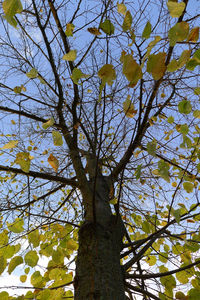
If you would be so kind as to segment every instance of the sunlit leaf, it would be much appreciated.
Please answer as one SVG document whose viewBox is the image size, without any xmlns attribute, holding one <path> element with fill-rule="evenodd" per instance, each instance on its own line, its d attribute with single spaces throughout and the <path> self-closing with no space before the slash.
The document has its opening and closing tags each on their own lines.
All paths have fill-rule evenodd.
<svg viewBox="0 0 200 300">
<path fill-rule="evenodd" d="M 25 263 L 31 267 L 32 267 L 36 266 L 39 259 L 39 258 L 36 251 L 34 250 L 32 250 L 27 253 L 26 254 L 24 258 Z"/>
<path fill-rule="evenodd" d="M 45 285 L 45 281 L 43 277 L 40 273 L 39 271 L 35 271 L 32 275 L 30 280 L 32 285 L 37 288 L 37 287 L 40 288 L 44 287 Z"/>
<path fill-rule="evenodd" d="M 43 123 L 42 128 L 46 130 L 47 129 L 53 125 L 54 125 L 54 118 L 52 118 L 54 117 L 50 118 L 47 122 Z"/>
<path fill-rule="evenodd" d="M 114 34 L 115 29 L 113 24 L 112 24 L 110 20 L 106 19 L 103 23 L 100 24 L 100 29 L 102 29 L 102 31 L 108 35 L 110 35 Z"/>
<path fill-rule="evenodd" d="M 16 140 L 12 140 L 7 143 L 2 147 L 0 147 L 0 149 L 11 149 L 16 147 L 18 143 L 18 141 Z"/>
<path fill-rule="evenodd" d="M 121 3 L 117 3 L 118 14 L 119 13 L 120 13 L 124 15 L 126 14 L 126 12 L 127 8 L 126 8 L 125 4 Z"/>
<path fill-rule="evenodd" d="M 63 145 L 63 141 L 61 133 L 58 131 L 52 131 L 53 142 L 55 146 L 62 146 Z"/>
<path fill-rule="evenodd" d="M 15 163 L 20 165 L 20 166 L 22 170 L 23 171 L 27 173 L 29 172 L 30 168 L 30 154 L 27 152 L 19 152 L 21 153 L 17 153 L 16 156 Z"/>
<path fill-rule="evenodd" d="M 16 220 L 12 223 L 7 223 L 7 226 L 10 231 L 16 233 L 20 233 L 24 231 L 23 224 L 24 226 L 24 220 L 21 218 L 16 218 Z"/>
<path fill-rule="evenodd" d="M 0 293 L 0 299 L 3 300 L 9 300 L 10 298 L 9 294 L 5 291 L 1 292 Z"/>
<path fill-rule="evenodd" d="M 133 118 L 134 116 L 137 112 L 137 111 L 134 106 L 135 105 L 131 102 L 130 98 L 130 95 L 128 95 L 126 99 L 123 103 L 123 110 L 126 116 L 130 118 Z"/>
<path fill-rule="evenodd" d="M 130 12 L 131 11 L 127 11 L 125 15 L 124 20 L 122 26 L 123 31 L 127 31 L 130 30 L 132 23 L 132 16 Z"/>
<path fill-rule="evenodd" d="M 20 276 L 20 280 L 22 283 L 26 282 L 27 278 L 27 275 L 22 275 Z"/>
<path fill-rule="evenodd" d="M 31 79 L 33 79 L 37 77 L 38 75 L 38 71 L 34 68 L 33 68 L 28 72 L 27 71 L 26 76 Z"/>
<path fill-rule="evenodd" d="M 23 263 L 23 258 L 20 256 L 16 256 L 12 258 L 9 264 L 8 269 L 8 273 L 11 274 L 17 266 Z"/>
<path fill-rule="evenodd" d="M 66 28 L 65 32 L 66 36 L 67 36 L 70 37 L 68 36 L 73 36 L 73 31 L 75 27 L 72 23 L 68 23 L 66 26 Z"/>
<path fill-rule="evenodd" d="M 32 244 L 34 248 L 39 246 L 40 242 L 40 239 L 39 230 L 37 229 L 33 231 L 28 234 L 28 239 L 29 243 L 30 243 Z"/>
<path fill-rule="evenodd" d="M 189 25 L 188 23 L 183 21 L 184 22 L 180 22 L 173 26 L 169 31 L 168 35 L 170 42 L 170 46 L 176 46 L 174 45 L 178 42 L 184 41 L 187 37 L 189 32 Z"/>
<path fill-rule="evenodd" d="M 77 54 L 77 50 L 71 50 L 66 54 L 64 55 L 62 59 L 65 60 L 70 61 L 74 61 L 76 58 Z"/>
<path fill-rule="evenodd" d="M 151 31 L 151 24 L 148 20 L 147 24 L 146 24 L 142 34 L 142 38 L 147 39 L 150 37 Z"/>
<path fill-rule="evenodd" d="M 59 162 L 55 156 L 52 155 L 54 154 L 50 154 L 50 156 L 48 158 L 48 162 L 55 171 L 56 173 L 58 171 L 59 163 Z"/>
<path fill-rule="evenodd" d="M 171 17 L 175 17 L 177 18 L 181 16 L 185 8 L 185 4 L 184 2 L 180 2 L 168 1 L 167 4 L 168 9 L 171 16 Z"/>
<path fill-rule="evenodd" d="M 155 55 L 154 54 L 150 55 L 147 64 L 147 71 L 152 74 L 152 75 L 155 80 L 159 80 L 164 74 L 166 69 L 165 63 L 166 53 L 162 52 L 159 53 Z"/>
</svg>

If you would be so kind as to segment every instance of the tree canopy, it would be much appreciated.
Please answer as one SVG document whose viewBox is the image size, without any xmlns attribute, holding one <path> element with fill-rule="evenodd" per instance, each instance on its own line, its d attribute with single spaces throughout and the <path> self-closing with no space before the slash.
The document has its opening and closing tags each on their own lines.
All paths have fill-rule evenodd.
<svg viewBox="0 0 200 300">
<path fill-rule="evenodd" d="M 15 295 L 1 287 L 0 300 L 20 299 L 131 300 L 135 299 L 152 300 L 196 300 L 200 299 L 200 260 L 199 253 L 200 234 L 199 230 L 200 210 L 199 194 L 200 186 L 200 92 L 199 73 L 200 69 L 199 28 L 200 7 L 198 0 L 170 1 L 139 0 L 135 1 L 39 0 L 5 0 L 1 2 L 0 47 L 0 118 L 0 184 L 1 191 L 0 214 L 0 274 L 5 272 L 8 277 L 16 271 L 28 291 L 20 295 L 20 288 L 9 283 L 7 287 L 18 289 Z"/>
</svg>

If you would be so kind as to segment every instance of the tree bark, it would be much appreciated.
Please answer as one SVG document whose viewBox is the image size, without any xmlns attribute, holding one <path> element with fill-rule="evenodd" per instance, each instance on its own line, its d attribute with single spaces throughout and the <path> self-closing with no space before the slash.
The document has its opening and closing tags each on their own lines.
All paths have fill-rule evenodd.
<svg viewBox="0 0 200 300">
<path fill-rule="evenodd" d="M 120 216 L 116 216 L 111 213 L 109 202 L 109 194 L 108 185 L 105 184 L 105 180 L 103 177 L 98 179 L 95 192 L 95 196 L 96 222 L 85 222 L 81 227 L 79 233 L 79 249 L 76 263 L 75 290 L 75 300 L 126 300 L 124 284 L 124 278 L 120 262 L 120 254 L 122 247 L 122 241 L 124 234 L 124 225 Z"/>
</svg>

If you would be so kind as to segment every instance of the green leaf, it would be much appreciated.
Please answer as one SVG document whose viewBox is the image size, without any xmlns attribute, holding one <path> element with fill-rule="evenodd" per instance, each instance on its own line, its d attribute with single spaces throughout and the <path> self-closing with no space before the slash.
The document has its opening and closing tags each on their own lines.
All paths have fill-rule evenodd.
<svg viewBox="0 0 200 300">
<path fill-rule="evenodd" d="M 24 220 L 21 218 L 16 218 L 14 222 L 12 223 L 7 223 L 7 226 L 10 231 L 16 233 L 20 233 L 24 231 L 23 224 L 24 226 Z"/>
<path fill-rule="evenodd" d="M 189 300 L 199 300 L 200 298 L 200 290 L 198 289 L 191 289 L 191 291 L 190 289 L 188 293 L 189 297 Z"/>
<path fill-rule="evenodd" d="M 28 152 L 19 152 L 21 153 L 17 153 L 16 156 L 15 163 L 20 165 L 20 166 L 22 170 L 23 171 L 27 173 L 29 172 L 30 168 L 30 160 L 29 156 L 30 156 Z"/>
<path fill-rule="evenodd" d="M 142 72 L 140 65 L 133 59 L 132 55 L 125 55 L 122 60 L 123 62 L 123 73 L 126 77 L 127 79 L 130 83 L 129 85 L 130 87 L 134 87 L 137 83 L 139 79 L 141 79 L 143 75 Z"/>
<path fill-rule="evenodd" d="M 38 75 L 38 71 L 34 68 L 33 68 L 28 72 L 27 71 L 26 76 L 31 79 L 33 79 L 37 77 Z"/>
<path fill-rule="evenodd" d="M 72 72 L 71 78 L 75 84 L 78 84 L 78 81 L 82 78 L 87 78 L 91 75 L 84 74 L 80 69 L 76 68 L 74 68 Z"/>
<path fill-rule="evenodd" d="M 178 107 L 179 112 L 182 114 L 189 114 L 191 112 L 192 108 L 190 101 L 186 100 L 182 100 L 184 101 L 179 102 Z"/>
<path fill-rule="evenodd" d="M 171 72 L 175 72 L 179 67 L 178 61 L 174 59 L 172 59 L 168 65 L 167 67 L 167 71 Z"/>
<path fill-rule="evenodd" d="M 181 16 L 185 8 L 185 4 L 186 3 L 182 2 L 177 3 L 179 2 L 168 1 L 167 4 L 168 9 L 171 16 L 172 17 L 173 17 L 177 18 Z"/>
<path fill-rule="evenodd" d="M 53 142 L 55 146 L 62 146 L 63 145 L 63 141 L 61 133 L 58 131 L 52 131 Z"/>
<path fill-rule="evenodd" d="M 150 37 L 151 31 L 151 24 L 148 20 L 147 24 L 146 24 L 142 34 L 142 38 L 147 39 Z"/>
<path fill-rule="evenodd" d="M 8 269 L 8 273 L 11 274 L 17 266 L 23 263 L 23 258 L 20 256 L 16 256 L 12 258 L 9 264 Z"/>
<path fill-rule="evenodd" d="M 69 239 L 66 244 L 67 249 L 72 250 L 73 250 L 73 251 L 78 249 L 78 245 L 76 241 L 72 239 Z"/>
<path fill-rule="evenodd" d="M 130 12 L 131 11 L 127 11 L 125 15 L 124 20 L 122 26 L 123 31 L 125 31 L 125 32 L 131 29 L 132 21 L 132 16 Z"/>
<path fill-rule="evenodd" d="M 37 229 L 33 231 L 28 234 L 28 239 L 29 243 L 30 243 L 32 244 L 34 248 L 38 247 L 40 243 L 40 239 L 39 230 Z"/>
<path fill-rule="evenodd" d="M 24 259 L 25 263 L 31 267 L 32 267 L 36 266 L 39 259 L 39 258 L 36 251 L 34 250 L 29 251 L 25 256 Z"/>
<path fill-rule="evenodd" d="M 10 298 L 9 294 L 7 292 L 3 291 L 4 292 L 0 292 L 0 299 L 3 300 L 9 300 Z"/>
<path fill-rule="evenodd" d="M 142 164 L 138 165 L 135 172 L 136 180 L 138 180 L 140 178 L 141 174 Z"/>
<path fill-rule="evenodd" d="M 0 255 L 0 275 L 3 273 L 7 265 L 7 262 L 4 256 Z"/>
<path fill-rule="evenodd" d="M 168 261 L 168 254 L 164 252 L 160 252 L 159 255 L 159 260 L 163 263 L 167 263 Z"/>
<path fill-rule="evenodd" d="M 112 64 L 106 64 L 98 71 L 98 75 L 102 80 L 103 85 L 105 85 L 105 83 L 108 83 L 108 85 L 112 85 L 114 80 L 116 79 L 116 73 L 114 68 Z"/>
<path fill-rule="evenodd" d="M 162 160 L 161 159 L 158 163 L 158 167 L 159 175 L 168 182 L 170 182 L 169 171 L 169 164 Z"/>
<path fill-rule="evenodd" d="M 176 209 L 178 210 L 174 210 L 172 213 L 172 214 L 175 218 L 176 222 L 179 224 L 180 223 L 181 211 L 180 209 Z"/>
<path fill-rule="evenodd" d="M 167 121 L 170 125 L 171 124 L 174 122 L 174 118 L 175 117 L 172 116 L 168 117 Z"/>
<path fill-rule="evenodd" d="M 66 54 L 64 55 L 62 59 L 65 60 L 70 61 L 74 61 L 76 58 L 77 54 L 77 50 L 71 50 Z"/>
<path fill-rule="evenodd" d="M 186 64 L 189 59 L 191 54 L 191 50 L 184 50 L 181 55 L 178 61 L 178 65 L 180 69 L 181 68 Z"/>
<path fill-rule="evenodd" d="M 53 116 L 52 118 L 47 121 L 48 122 L 43 123 L 42 128 L 45 129 L 45 130 L 54 125 L 55 122 Z"/>
<path fill-rule="evenodd" d="M 147 150 L 150 155 L 155 156 L 156 150 L 156 142 L 154 141 L 150 142 L 148 142 L 147 146 Z"/>
<path fill-rule="evenodd" d="M 22 275 L 20 276 L 20 280 L 22 283 L 26 282 L 27 278 L 27 275 Z"/>
<path fill-rule="evenodd" d="M 200 120 L 200 110 L 196 110 L 193 112 L 193 116 L 196 118 L 199 118 Z"/>
<path fill-rule="evenodd" d="M 163 77 L 164 74 L 166 69 L 165 63 L 166 53 L 162 52 L 159 53 L 155 55 L 154 54 L 150 55 L 147 64 L 147 71 L 152 74 L 153 78 L 156 80 L 158 80 Z"/>
<path fill-rule="evenodd" d="M 200 95 L 200 87 L 198 87 L 194 89 L 194 94 L 196 95 Z"/>
<path fill-rule="evenodd" d="M 168 35 L 170 42 L 170 46 L 176 46 L 174 45 L 178 42 L 184 41 L 187 37 L 189 32 L 189 24 L 186 22 L 179 22 L 170 29 Z"/>
<path fill-rule="evenodd" d="M 2 147 L 0 147 L 0 149 L 11 149 L 16 147 L 18 143 L 18 140 L 12 140 L 7 143 Z"/>
<path fill-rule="evenodd" d="M 186 192 L 189 193 L 193 192 L 194 185 L 192 184 L 194 183 L 188 182 L 187 181 L 183 183 L 183 187 Z"/>
<path fill-rule="evenodd" d="M 22 12 L 23 8 L 20 0 L 5 0 L 3 3 L 3 10 L 5 14 L 6 15 L 10 17 L 14 17 L 15 14 L 20 13 Z"/>
<path fill-rule="evenodd" d="M 148 256 L 146 259 L 146 261 L 149 265 L 150 266 L 154 266 L 155 265 L 157 260 L 155 256 L 151 255 L 152 256 Z"/>
<path fill-rule="evenodd" d="M 186 124 L 184 124 L 180 126 L 180 133 L 184 135 L 187 135 L 189 131 L 188 125 Z"/>
<path fill-rule="evenodd" d="M 100 24 L 100 29 L 102 29 L 102 31 L 108 35 L 110 35 L 114 34 L 115 29 L 113 24 L 112 24 L 110 20 L 106 19 L 103 23 Z"/>
<path fill-rule="evenodd" d="M 21 86 L 18 86 L 14 87 L 13 91 L 17 94 L 20 94 L 22 90 L 22 87 Z"/>
<path fill-rule="evenodd" d="M 73 36 L 73 31 L 75 27 L 72 23 L 68 23 L 66 26 L 66 28 L 65 33 L 67 37 L 72 36 Z"/>
<path fill-rule="evenodd" d="M 176 299 L 181 299 L 179 300 L 183 299 L 182 300 L 186 299 L 186 297 L 184 293 L 179 291 L 178 292 L 177 291 L 175 295 Z"/>
<path fill-rule="evenodd" d="M 188 277 L 188 272 L 186 271 L 181 271 L 176 273 L 176 277 L 180 283 L 185 284 L 189 282 Z"/>
<path fill-rule="evenodd" d="M 12 26 L 16 28 L 18 23 L 17 22 L 15 18 L 13 17 L 11 17 L 7 15 L 3 16 L 3 18 Z"/>
<path fill-rule="evenodd" d="M 32 275 L 31 277 L 31 281 L 30 279 L 32 285 L 37 288 L 41 288 L 45 286 L 45 282 L 46 283 L 44 279 L 40 273 L 39 271 L 35 271 Z"/>
</svg>

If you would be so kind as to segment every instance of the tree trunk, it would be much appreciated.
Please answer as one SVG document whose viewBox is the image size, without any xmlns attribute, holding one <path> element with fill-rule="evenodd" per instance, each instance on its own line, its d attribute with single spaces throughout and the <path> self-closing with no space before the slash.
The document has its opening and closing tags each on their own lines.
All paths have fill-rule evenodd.
<svg viewBox="0 0 200 300">
<path fill-rule="evenodd" d="M 122 247 L 122 241 L 124 234 L 124 226 L 120 216 L 112 215 L 110 207 L 108 202 L 109 194 L 104 181 L 100 180 L 97 185 L 97 189 L 95 194 L 96 212 L 96 222 L 85 222 L 80 229 L 79 234 L 79 249 L 76 264 L 75 289 L 75 300 L 126 300 L 125 294 L 123 274 L 120 264 L 120 254 Z"/>
</svg>

